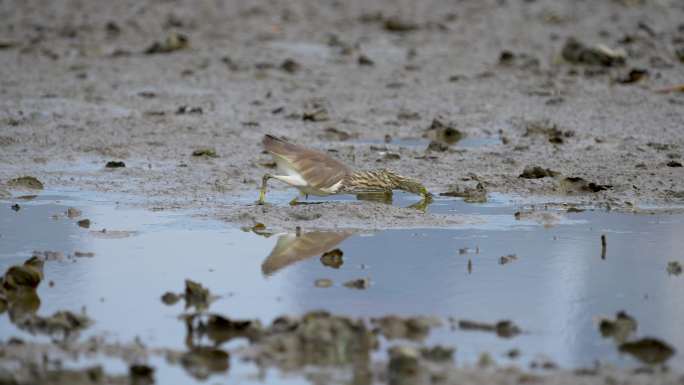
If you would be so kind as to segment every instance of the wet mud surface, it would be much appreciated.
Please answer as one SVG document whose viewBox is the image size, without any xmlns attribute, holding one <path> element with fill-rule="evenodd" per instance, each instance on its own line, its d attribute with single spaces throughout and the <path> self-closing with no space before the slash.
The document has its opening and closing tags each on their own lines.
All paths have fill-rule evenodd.
<svg viewBox="0 0 684 385">
<path fill-rule="evenodd" d="M 683 249 L 684 173 L 684 4 L 675 0 L 615 0 L 568 2 L 554 0 L 283 2 L 69 1 L 0 1 L 0 117 L 0 383 L 190 383 L 204 381 L 304 383 L 681 383 L 683 341 L 680 333 Z M 254 205 L 261 178 L 275 166 L 259 144 L 266 133 L 325 151 L 355 169 L 387 168 L 421 180 L 435 196 L 430 206 L 421 206 L 415 196 L 395 194 L 392 204 L 347 196 L 308 199 L 303 206 L 287 205 L 297 192 L 273 181 L 264 205 Z"/>
</svg>

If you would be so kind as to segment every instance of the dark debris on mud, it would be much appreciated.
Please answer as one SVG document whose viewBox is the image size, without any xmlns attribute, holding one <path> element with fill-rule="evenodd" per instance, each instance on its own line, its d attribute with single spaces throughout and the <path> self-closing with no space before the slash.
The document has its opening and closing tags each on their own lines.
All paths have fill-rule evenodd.
<svg viewBox="0 0 684 385">
<path fill-rule="evenodd" d="M 72 340 L 78 337 L 80 331 L 90 326 L 94 322 L 84 313 L 78 314 L 65 310 L 56 312 L 50 316 L 42 316 L 37 314 L 41 305 L 41 301 L 37 291 L 38 287 L 44 279 L 43 267 L 46 260 L 59 260 L 64 258 L 61 253 L 49 252 L 42 252 L 26 260 L 23 264 L 9 267 L 0 281 L 0 314 L 7 312 L 11 322 L 20 329 L 34 335 L 39 334 L 48 336 L 57 341 L 65 341 Z"/>
</svg>

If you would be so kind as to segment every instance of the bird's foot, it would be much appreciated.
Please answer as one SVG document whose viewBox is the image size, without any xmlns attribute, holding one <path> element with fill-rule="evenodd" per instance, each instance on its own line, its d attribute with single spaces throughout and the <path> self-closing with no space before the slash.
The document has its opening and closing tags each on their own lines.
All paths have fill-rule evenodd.
<svg viewBox="0 0 684 385">
<path fill-rule="evenodd" d="M 265 202 L 265 197 L 266 193 L 264 188 L 260 189 L 258 198 L 256 202 L 254 203 L 257 205 L 263 205 L 267 202 Z"/>
</svg>

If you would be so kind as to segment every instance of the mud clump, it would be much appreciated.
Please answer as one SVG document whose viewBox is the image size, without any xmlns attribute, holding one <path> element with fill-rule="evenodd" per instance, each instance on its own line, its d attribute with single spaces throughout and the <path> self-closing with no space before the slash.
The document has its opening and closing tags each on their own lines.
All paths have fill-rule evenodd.
<svg viewBox="0 0 684 385">
<path fill-rule="evenodd" d="M 534 69 L 540 67 L 540 60 L 531 55 L 526 53 L 515 53 L 509 50 L 505 50 L 500 53 L 498 61 L 498 65 L 505 67 L 513 67 L 523 69 Z"/>
<path fill-rule="evenodd" d="M 168 306 L 173 305 L 181 299 L 185 299 L 185 308 L 188 309 L 194 307 L 197 312 L 203 311 L 209 308 L 210 303 L 215 299 L 207 288 L 203 287 L 200 283 L 187 279 L 185 281 L 185 289 L 183 293 L 178 294 L 168 291 L 161 296 L 161 301 Z"/>
<path fill-rule="evenodd" d="M 594 193 L 607 190 L 612 189 L 613 185 L 604 185 L 598 184 L 594 182 L 589 182 L 584 179 L 580 177 L 566 177 L 561 180 L 558 188 L 560 193 L 568 195 L 571 194 Z"/>
<path fill-rule="evenodd" d="M 566 41 L 561 52 L 562 58 L 573 64 L 577 64 L 609 67 L 625 65 L 625 53 L 621 51 L 612 49 L 602 45 L 598 45 L 590 47 L 570 36 Z"/>
<path fill-rule="evenodd" d="M 88 229 L 90 227 L 91 223 L 90 219 L 85 218 L 87 219 L 78 220 L 77 224 L 79 227 Z"/>
<path fill-rule="evenodd" d="M 642 339 L 635 341 L 623 343 L 619 346 L 619 351 L 623 353 L 627 353 L 643 363 L 651 365 L 661 364 L 665 362 L 675 354 L 675 349 L 666 343 L 654 338 L 642 338 Z"/>
<path fill-rule="evenodd" d="M 356 134 L 351 134 L 345 131 L 338 129 L 334 127 L 329 127 L 324 129 L 322 134 L 318 135 L 319 139 L 332 140 L 337 140 L 341 142 L 354 138 L 359 136 Z"/>
<path fill-rule="evenodd" d="M 545 119 L 543 120 L 537 120 L 524 122 L 525 131 L 522 137 L 528 137 L 541 136 L 546 137 L 549 143 L 556 144 L 561 144 L 565 143 L 565 140 L 575 136 L 575 132 L 572 130 L 562 130 L 557 127 L 559 126 Z"/>
<path fill-rule="evenodd" d="M 165 292 L 161 297 L 161 301 L 166 305 L 170 306 L 176 304 L 182 297 L 182 296 L 175 293 L 169 292 Z"/>
<path fill-rule="evenodd" d="M 221 349 L 209 347 L 195 347 L 181 356 L 180 361 L 184 369 L 192 376 L 197 379 L 204 380 L 208 379 L 211 374 L 225 372 L 229 369 L 229 353 Z"/>
<path fill-rule="evenodd" d="M 620 84 L 632 84 L 637 83 L 644 79 L 648 78 L 649 74 L 649 70 L 633 68 L 626 73 L 620 76 L 615 81 Z"/>
<path fill-rule="evenodd" d="M 39 369 L 34 368 L 28 368 L 23 365 L 20 369 L 9 373 L 4 372 L 0 373 L 0 383 L 7 384 L 35 384 L 58 385 L 91 384 L 125 385 L 129 383 L 128 379 L 122 376 L 107 376 L 101 366 L 93 366 L 80 369 L 48 368 L 43 366 Z"/>
<path fill-rule="evenodd" d="M 194 106 L 195 107 L 184 105 L 180 105 L 174 114 L 179 115 L 200 115 L 204 113 L 204 111 L 202 107 Z"/>
<path fill-rule="evenodd" d="M 217 158 L 218 156 L 215 149 L 211 148 L 201 148 L 193 151 L 192 154 L 193 157 L 202 157 Z"/>
<path fill-rule="evenodd" d="M 345 141 L 358 136 L 357 134 L 351 134 L 345 131 L 338 129 L 334 127 L 328 127 L 323 130 L 323 133 L 319 134 L 318 136 L 320 139 L 329 140 Z"/>
<path fill-rule="evenodd" d="M 545 228 L 549 228 L 555 226 L 562 220 L 562 216 L 557 213 L 546 211 L 519 211 L 514 213 L 514 219 L 519 220 L 533 221 L 543 225 Z"/>
<path fill-rule="evenodd" d="M 419 29 L 418 25 L 414 23 L 394 17 L 391 17 L 384 20 L 383 24 L 383 28 L 387 31 L 397 33 L 403 33 L 415 31 Z"/>
<path fill-rule="evenodd" d="M 327 288 L 332 287 L 333 283 L 333 281 L 329 279 L 318 279 L 314 281 L 314 286 L 318 288 Z"/>
<path fill-rule="evenodd" d="M 668 274 L 668 275 L 672 275 L 677 276 L 681 275 L 683 270 L 682 265 L 680 262 L 676 261 L 669 261 L 667 265 L 666 270 Z"/>
<path fill-rule="evenodd" d="M 374 61 L 364 54 L 361 54 L 358 58 L 358 60 L 357 61 L 360 66 L 373 66 L 375 65 Z"/>
<path fill-rule="evenodd" d="M 539 179 L 547 177 L 554 177 L 561 174 L 560 173 L 552 170 L 543 168 L 544 167 L 533 165 L 535 166 L 527 166 L 519 176 L 519 178 L 532 179 Z"/>
<path fill-rule="evenodd" d="M 129 366 L 129 378 L 132 385 L 151 385 L 155 383 L 154 374 L 154 368 L 147 365 L 138 364 Z"/>
<path fill-rule="evenodd" d="M 189 41 L 188 37 L 182 34 L 176 33 L 171 33 L 164 41 L 160 42 L 155 42 L 150 45 L 143 53 L 150 55 L 155 54 L 166 54 L 174 52 L 183 49 L 187 48 L 189 45 Z"/>
<path fill-rule="evenodd" d="M 8 311 L 11 322 L 16 323 L 34 315 L 39 309 L 41 302 L 36 290 L 43 278 L 43 259 L 35 255 L 20 265 L 11 266 L 0 280 L 0 314 Z"/>
<path fill-rule="evenodd" d="M 353 364 L 355 370 L 368 370 L 371 351 L 377 349 L 378 343 L 376 336 L 366 326 L 362 320 L 353 320 L 346 317 L 330 315 L 326 312 L 310 312 L 298 319 L 293 319 L 282 317 L 273 321 L 258 344 L 255 345 L 256 350 L 254 358 L 263 363 L 270 363 L 284 369 L 292 369 L 301 368 L 307 365 L 316 365 L 320 366 Z"/>
<path fill-rule="evenodd" d="M 367 289 L 370 285 L 370 279 L 368 278 L 360 278 L 356 279 L 350 280 L 342 284 L 346 287 L 352 289 L 363 290 Z"/>
<path fill-rule="evenodd" d="M 420 349 L 421 356 L 425 359 L 429 361 L 436 362 L 449 362 L 453 360 L 453 355 L 456 349 L 452 348 L 438 345 L 430 348 L 426 347 Z"/>
<path fill-rule="evenodd" d="M 302 114 L 302 121 L 321 122 L 330 120 L 328 113 L 326 109 L 321 108 L 321 109 L 306 111 Z"/>
<path fill-rule="evenodd" d="M 58 311 L 51 316 L 45 317 L 34 315 L 29 315 L 15 322 L 16 326 L 32 334 L 41 334 L 48 335 L 56 339 L 67 340 L 77 336 L 80 331 L 91 325 L 94 322 L 84 314 L 76 314 L 69 311 Z"/>
<path fill-rule="evenodd" d="M 343 258 L 343 252 L 338 248 L 329 251 L 324 253 L 320 258 L 320 262 L 325 266 L 330 267 L 335 269 L 339 269 L 344 263 Z"/>
<path fill-rule="evenodd" d="M 288 58 L 283 61 L 280 66 L 281 70 L 290 74 L 294 74 L 300 71 L 302 67 L 298 62 L 290 58 Z"/>
<path fill-rule="evenodd" d="M 8 311 L 11 322 L 16 323 L 21 321 L 28 317 L 33 316 L 39 309 L 41 302 L 36 290 L 43 278 L 43 260 L 35 256 L 26 261 L 21 265 L 16 265 L 9 268 L 0 280 L 0 314 Z"/>
<path fill-rule="evenodd" d="M 441 322 L 438 318 L 421 316 L 404 318 L 396 316 L 391 315 L 383 317 L 371 319 L 371 322 L 379 333 L 389 340 L 398 339 L 404 339 L 416 341 L 421 341 L 425 339 L 432 328 L 441 326 Z"/>
<path fill-rule="evenodd" d="M 185 287 L 184 298 L 186 302 L 186 308 L 194 307 L 198 311 L 204 310 L 208 308 L 212 300 L 212 297 L 209 290 L 201 285 L 201 284 L 188 279 L 185 282 Z"/>
<path fill-rule="evenodd" d="M 500 321 L 494 324 L 483 323 L 465 320 L 460 320 L 458 323 L 459 328 L 463 330 L 469 331 L 471 330 L 478 331 L 495 332 L 499 337 L 506 338 L 511 338 L 521 333 L 521 329 L 511 321 L 507 320 Z"/>
<path fill-rule="evenodd" d="M 435 152 L 445 152 L 449 150 L 449 146 L 445 143 L 436 140 L 432 140 L 428 145 L 426 150 L 428 151 Z"/>
<path fill-rule="evenodd" d="M 80 217 L 82 214 L 83 213 L 79 210 L 75 208 L 71 207 L 69 207 L 66 212 L 67 217 L 71 219 L 74 219 Z"/>
<path fill-rule="evenodd" d="M 500 265 L 504 265 L 512 262 L 517 260 L 518 259 L 516 255 L 514 254 L 507 254 L 509 255 L 501 256 L 499 259 L 499 263 Z"/>
<path fill-rule="evenodd" d="M 36 257 L 41 259 L 44 261 L 64 261 L 65 257 L 63 253 L 59 251 L 48 251 L 50 250 L 42 251 L 37 251 L 37 250 L 32 253 L 33 257 Z"/>
<path fill-rule="evenodd" d="M 424 137 L 432 139 L 432 142 L 436 143 L 431 150 L 442 151 L 446 151 L 449 145 L 456 143 L 465 137 L 465 134 L 451 125 L 446 123 L 439 118 L 435 118 L 425 132 Z M 440 143 L 446 146 L 445 150 L 441 150 L 437 147 Z"/>
<path fill-rule="evenodd" d="M 113 169 L 116 168 L 125 168 L 126 166 L 124 162 L 122 161 L 108 161 L 105 166 L 105 168 Z"/>
<path fill-rule="evenodd" d="M 388 372 L 390 380 L 390 383 L 396 383 L 401 380 L 404 381 L 408 378 L 413 378 L 417 377 L 421 368 L 420 357 L 420 352 L 415 348 L 407 346 L 394 346 L 388 350 L 390 359 L 388 366 Z"/>
<path fill-rule="evenodd" d="M 205 335 L 217 346 L 236 338 L 245 338 L 252 342 L 257 340 L 263 335 L 263 328 L 259 321 L 251 320 L 234 320 L 218 314 L 207 314 L 195 313 L 185 317 L 187 331 L 189 340 L 201 339 Z"/>
<path fill-rule="evenodd" d="M 42 182 L 36 178 L 32 176 L 23 176 L 9 180 L 6 184 L 10 189 L 22 189 L 37 190 L 41 190 L 45 188 Z"/>
<path fill-rule="evenodd" d="M 246 231 L 250 231 L 258 235 L 269 237 L 272 233 L 271 233 L 266 230 L 266 226 L 262 223 L 258 222 L 259 223 L 255 223 L 252 227 L 246 229 L 248 230 Z"/>
<path fill-rule="evenodd" d="M 601 319 L 599 323 L 599 330 L 603 338 L 612 338 L 617 344 L 623 343 L 628 340 L 631 335 L 637 331 L 637 321 L 626 313 L 621 311 L 616 314 L 615 320 L 607 319 Z"/>
<path fill-rule="evenodd" d="M 450 190 L 439 194 L 440 196 L 444 196 L 455 197 L 463 198 L 464 202 L 473 203 L 487 203 L 487 191 L 483 183 L 477 181 L 474 187 L 470 185 L 462 186 L 452 186 Z"/>
<path fill-rule="evenodd" d="M 97 231 L 90 231 L 90 234 L 94 237 L 104 239 L 121 239 L 130 237 L 139 234 L 135 231 L 119 230 L 109 230 L 105 228 Z"/>
<path fill-rule="evenodd" d="M 306 102 L 304 111 L 301 115 L 301 119 L 304 121 L 315 122 L 322 122 L 330 120 L 330 117 L 327 106 L 329 104 L 323 99 L 315 98 Z"/>
<path fill-rule="evenodd" d="M 2 279 L 2 290 L 11 292 L 23 289 L 36 289 L 39 285 L 43 278 L 43 268 L 44 262 L 41 258 L 34 256 L 25 261 L 23 265 L 16 265 L 9 268 L 5 273 Z"/>
</svg>

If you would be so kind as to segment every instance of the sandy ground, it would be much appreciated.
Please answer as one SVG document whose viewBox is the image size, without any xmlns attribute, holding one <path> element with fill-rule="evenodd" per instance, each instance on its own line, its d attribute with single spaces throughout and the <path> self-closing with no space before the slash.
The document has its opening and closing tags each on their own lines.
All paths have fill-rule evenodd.
<svg viewBox="0 0 684 385">
<path fill-rule="evenodd" d="M 247 224 L 270 219 L 269 225 L 285 227 L 308 221 L 311 227 L 346 227 L 437 226 L 463 223 L 468 218 L 446 217 L 367 202 L 296 207 L 246 205 L 244 195 L 253 197 L 271 159 L 261 151 L 260 140 L 266 132 L 323 150 L 358 169 L 389 168 L 420 179 L 436 194 L 480 182 L 488 192 L 512 193 L 522 202 L 538 197 L 629 210 L 648 204 L 671 206 L 684 204 L 684 92 L 655 92 L 684 82 L 684 3 L 677 0 L 610 0 L 588 1 L 521 0 L 421 1 L 204 1 L 0 1 L 0 173 L 0 195 L 11 189 L 1 183 L 22 175 L 36 176 L 49 188 L 125 193 L 143 197 L 145 206 L 157 209 L 202 208 L 213 217 Z M 430 127 L 435 118 L 473 138 L 499 138 L 502 143 L 473 148 L 449 147 L 442 151 L 369 143 L 389 136 L 395 139 L 433 137 Z M 602 43 L 614 57 L 625 57 L 622 65 L 571 63 L 560 54 L 569 36 L 589 46 Z M 518 177 L 527 166 L 536 166 L 554 171 L 551 176 L 535 179 Z M 188 44 L 165 45 L 167 37 L 186 36 Z M 558 375 L 547 383 L 575 383 L 577 378 Z M 212 148 L 217 156 L 192 156 L 193 150 Z M 105 169 L 108 161 L 125 161 L 126 168 Z M 583 177 L 578 185 L 567 183 L 566 177 Z M 640 383 L 638 377 L 629 377 L 627 383 Z"/>
</svg>

